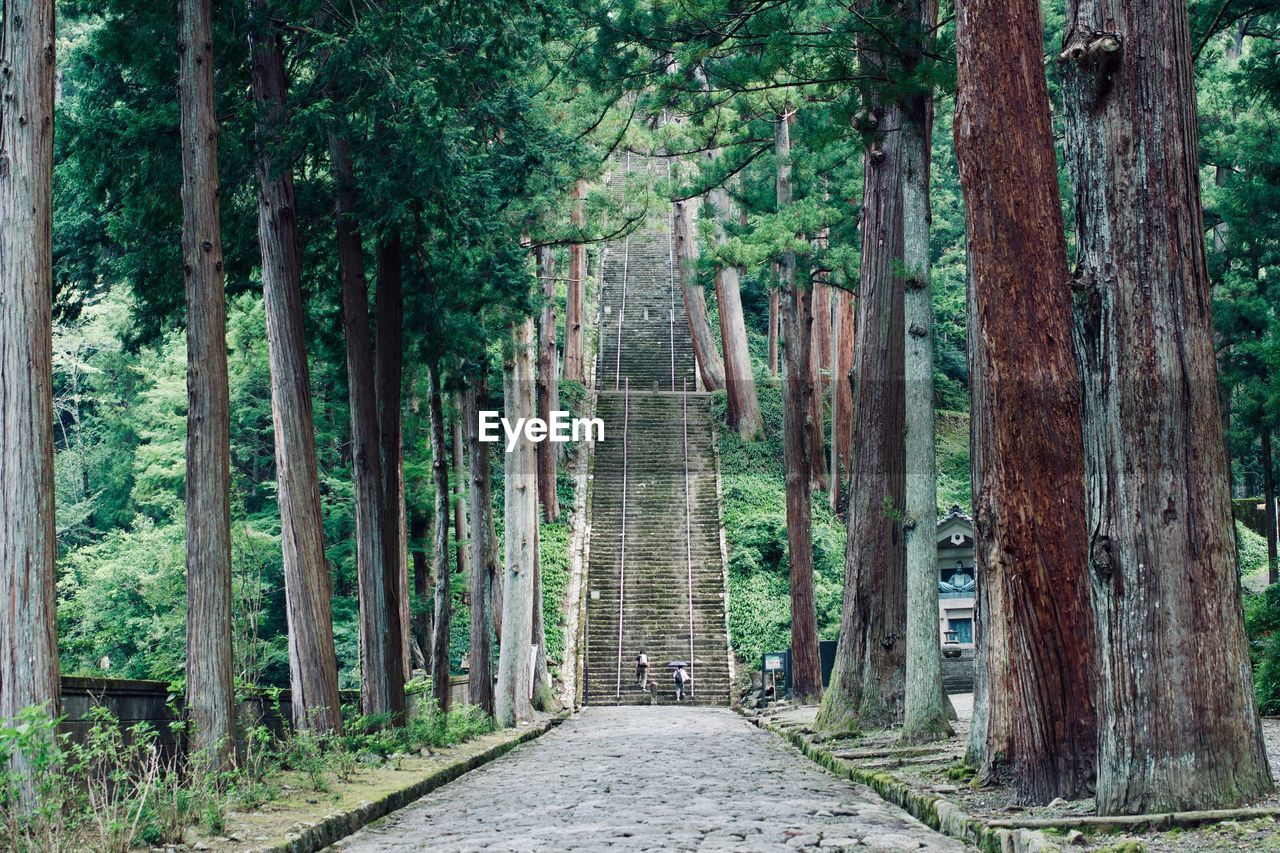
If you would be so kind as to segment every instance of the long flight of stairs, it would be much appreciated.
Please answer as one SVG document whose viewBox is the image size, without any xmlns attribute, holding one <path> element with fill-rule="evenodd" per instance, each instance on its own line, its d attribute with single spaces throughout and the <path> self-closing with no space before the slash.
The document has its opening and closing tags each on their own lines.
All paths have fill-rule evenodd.
<svg viewBox="0 0 1280 853">
<path fill-rule="evenodd" d="M 591 705 L 673 701 L 673 683 L 667 661 L 692 662 L 692 702 L 727 706 L 730 695 L 729 650 L 725 619 L 726 596 L 722 558 L 710 395 L 696 391 L 695 365 L 684 307 L 674 276 L 671 222 L 659 213 L 635 233 L 606 247 L 601 304 L 596 414 L 605 422 L 605 440 L 595 445 L 588 573 L 586 700 Z M 647 693 L 635 686 L 634 659 L 641 650 L 648 654 L 653 689 Z M 661 161 L 632 159 L 626 171 L 652 177 L 662 169 Z"/>
</svg>

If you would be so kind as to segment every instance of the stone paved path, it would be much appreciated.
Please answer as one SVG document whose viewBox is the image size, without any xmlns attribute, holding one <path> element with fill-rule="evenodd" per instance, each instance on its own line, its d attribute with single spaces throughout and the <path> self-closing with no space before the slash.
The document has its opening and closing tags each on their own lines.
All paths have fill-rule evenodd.
<svg viewBox="0 0 1280 853">
<path fill-rule="evenodd" d="M 963 845 L 931 830 L 865 788 L 837 779 L 784 744 L 777 736 L 757 729 L 727 709 L 631 706 L 590 708 L 540 738 L 438 790 L 337 845 L 344 851 L 430 850 L 435 851 L 485 850 L 494 851 L 703 849 L 752 851 L 817 849 L 961 851 Z"/>
</svg>

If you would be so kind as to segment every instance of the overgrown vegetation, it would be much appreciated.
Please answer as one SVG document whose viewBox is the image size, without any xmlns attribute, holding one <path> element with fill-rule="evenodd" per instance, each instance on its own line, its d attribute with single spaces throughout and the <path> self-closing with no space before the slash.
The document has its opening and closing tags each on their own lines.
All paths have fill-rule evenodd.
<svg viewBox="0 0 1280 853">
<path fill-rule="evenodd" d="M 490 719 L 474 706 L 464 705 L 446 714 L 437 709 L 428 690 L 418 694 L 417 711 L 403 727 L 389 727 L 385 719 L 363 716 L 346 707 L 344 731 L 340 736 L 287 732 L 283 738 L 275 737 L 264 722 L 246 728 L 238 768 L 216 774 L 208 772 L 197 758 L 189 760 L 164 745 L 157 731 L 146 722 L 125 728 L 105 707 L 92 710 L 88 732 L 75 740 L 57 731 L 55 722 L 43 709 L 27 708 L 14 721 L 0 725 L 0 848 L 16 851 L 96 850 L 121 853 L 134 847 L 182 844 L 187 830 L 198 825 L 211 836 L 225 832 L 229 810 L 255 809 L 280 796 L 287 785 L 322 793 L 355 779 L 360 769 L 393 762 L 406 755 L 461 743 L 493 730 Z M 27 808 L 21 797 L 23 778 L 15 759 L 31 769 L 35 782 L 34 807 Z"/>
</svg>

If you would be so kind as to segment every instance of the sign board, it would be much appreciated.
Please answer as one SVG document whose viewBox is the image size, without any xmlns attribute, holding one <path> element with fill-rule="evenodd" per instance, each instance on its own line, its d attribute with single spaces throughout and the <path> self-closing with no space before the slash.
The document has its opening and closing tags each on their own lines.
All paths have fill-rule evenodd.
<svg viewBox="0 0 1280 853">
<path fill-rule="evenodd" d="M 784 670 L 784 661 L 785 655 L 782 653 L 765 653 L 763 660 L 763 670 L 767 672 L 779 672 Z"/>
</svg>

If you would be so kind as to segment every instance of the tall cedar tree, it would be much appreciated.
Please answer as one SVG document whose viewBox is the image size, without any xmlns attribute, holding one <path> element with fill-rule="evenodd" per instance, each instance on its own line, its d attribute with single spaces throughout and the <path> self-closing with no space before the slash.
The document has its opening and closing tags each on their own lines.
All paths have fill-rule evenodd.
<svg viewBox="0 0 1280 853">
<path fill-rule="evenodd" d="M 367 284 L 361 237 L 354 220 L 356 188 L 349 147 L 345 139 L 331 134 L 329 145 L 336 195 L 336 224 L 341 300 L 345 335 L 352 436 L 352 457 L 355 485 L 356 544 L 360 613 L 361 708 L 366 715 L 390 714 L 393 720 L 403 719 L 405 704 L 398 595 L 398 561 L 391 552 L 395 545 L 388 541 L 387 508 L 384 493 L 373 352 L 369 326 Z"/>
<path fill-rule="evenodd" d="M 0 620 L 0 724 L 8 723 L 26 706 L 41 706 L 56 715 L 59 705 L 59 670 L 56 617 L 53 408 L 52 403 L 52 198 L 55 16 L 53 0 L 6 3 L 5 18 L 22 20 L 22 26 L 7 25 L 0 49 L 0 63 L 6 71 L 0 83 L 5 105 L 0 126 L 0 154 L 6 166 L 0 173 L 0 369 L 6 380 L 0 384 L 0 494 L 0 590 L 6 603 L 6 617 Z M 32 792 L 25 786 L 23 797 L 29 801 Z M 20 762 L 11 769 L 23 772 Z"/>
<path fill-rule="evenodd" d="M 491 636 L 493 628 L 494 609 L 490 589 L 491 580 L 497 573 L 496 547 L 490 534 L 492 513 L 489 444 L 480 440 L 478 413 L 489 405 L 483 376 L 478 372 L 468 379 L 463 396 L 462 416 L 466 425 L 470 479 L 470 516 L 472 531 L 470 543 L 470 636 L 468 701 L 490 715 L 494 714 L 494 689 L 491 660 Z"/>
<path fill-rule="evenodd" d="M 439 708 L 446 711 L 450 708 L 450 693 L 449 686 L 451 673 L 449 648 L 452 608 L 452 573 L 449 561 L 449 534 L 451 519 L 449 508 L 449 472 L 450 462 L 445 443 L 446 427 L 439 365 L 437 360 L 433 359 L 428 362 L 429 389 L 430 435 L 434 492 L 433 537 L 431 563 L 435 584 L 433 605 L 434 611 L 434 632 L 432 644 L 432 666 L 433 692 Z"/>
<path fill-rule="evenodd" d="M 1019 800 L 1039 803 L 1088 795 L 1094 762 L 1093 643 L 1088 591 L 1079 377 L 1071 348 L 1066 259 L 1046 80 L 1042 73 L 1040 6 L 1033 0 L 1018 0 L 1014 5 L 990 0 L 962 0 L 957 6 L 959 88 L 954 134 L 966 209 L 973 304 L 971 326 L 972 447 L 978 586 L 978 700 L 971 737 L 971 754 L 982 778 L 1008 780 Z"/>
<path fill-rule="evenodd" d="M 187 593 L 187 705 L 193 728 L 193 744 L 215 770 L 232 763 L 234 743 L 234 700 L 232 639 L 230 500 L 229 393 L 226 347 L 226 322 L 217 162 L 218 122 L 214 107 L 212 26 L 209 0 L 180 0 L 178 51 L 181 125 L 183 226 L 182 245 L 187 317 L 188 397 L 186 455 Z"/>
<path fill-rule="evenodd" d="M 463 420 L 462 394 L 454 394 L 454 408 L 458 415 L 452 419 L 452 429 L 450 441 L 453 474 L 451 499 L 452 503 L 457 572 L 462 578 L 465 585 L 470 583 L 470 538 L 466 502 L 466 484 L 468 479 L 464 453 L 465 444 Z"/>
<path fill-rule="evenodd" d="M 693 236 L 692 225 L 697 213 L 697 204 L 688 200 L 675 200 L 673 204 L 672 217 L 674 237 L 675 274 L 678 280 L 686 313 L 697 366 L 704 390 L 713 391 L 725 388 L 725 366 L 715 345 L 707 314 L 705 296 L 696 276 L 697 243 Z"/>
<path fill-rule="evenodd" d="M 412 677 L 411 650 L 411 611 L 410 607 L 403 450 L 403 392 L 403 245 L 399 230 L 394 228 L 376 245 L 375 337 L 375 366 L 379 435 L 385 518 L 387 559 L 392 565 L 392 577 L 396 587 L 396 609 L 392 615 L 398 619 L 401 642 L 400 649 L 403 677 L 406 681 Z"/>
<path fill-rule="evenodd" d="M 574 243 L 570 245 L 569 278 L 567 285 L 565 320 L 565 335 L 562 377 L 568 381 L 584 382 L 584 342 L 585 338 L 584 317 L 587 264 L 587 246 L 581 243 Z M 586 180 L 578 180 L 575 184 L 571 217 L 572 224 L 580 236 L 585 226 L 585 210 Z"/>
<path fill-rule="evenodd" d="M 1084 436 L 1088 554 L 1098 641 L 1098 811 L 1104 814 L 1194 809 L 1248 801 L 1273 789 L 1256 706 L 1242 610 L 1212 334 L 1197 158 L 1197 127 L 1190 41 L 1185 0 L 1070 0 L 1067 11 L 1064 63 L 1065 150 L 1076 201 L 1075 333 L 1084 382 Z M 1187 627 L 1212 642 L 1188 642 Z"/>
<path fill-rule="evenodd" d="M 252 92 L 258 112 L 256 167 L 258 184 L 258 231 L 270 365 L 272 405 L 284 575 L 293 720 L 295 728 L 323 733 L 341 728 L 337 664 L 332 628 L 331 585 L 324 546 L 311 390 L 303 328 L 305 311 L 301 286 L 301 259 L 292 168 L 274 160 L 287 119 L 287 79 L 280 37 L 271 27 L 268 0 L 249 0 Z"/>
<path fill-rule="evenodd" d="M 550 246 L 542 246 L 538 251 L 539 280 L 541 285 L 542 304 L 538 320 L 539 346 L 537 374 L 537 399 L 539 416 L 549 423 L 552 412 L 559 408 L 556 308 L 555 250 Z M 536 447 L 539 502 L 543 509 L 543 518 L 549 523 L 559 519 L 559 504 L 557 490 L 557 472 L 560 446 L 550 441 L 541 441 Z"/>
<path fill-rule="evenodd" d="M 745 440 L 755 439 L 762 427 L 758 396 L 748 350 L 738 268 L 720 260 L 716 265 L 714 278 L 723 352 L 728 423 Z M 716 246 L 722 246 L 729 241 L 724 224 L 730 217 L 729 194 L 721 185 L 711 189 L 707 195 L 713 231 L 713 241 Z"/>
<path fill-rule="evenodd" d="M 811 457 L 809 401 L 813 392 L 809 362 L 811 351 L 811 317 L 809 313 L 809 292 L 797 284 L 795 250 L 789 249 L 782 254 L 779 265 L 785 340 L 783 353 L 785 368 L 783 378 L 784 456 L 790 588 L 793 689 L 795 695 L 812 701 L 821 695 L 822 687 L 814 592 L 812 535 L 811 470 L 815 464 Z M 790 127 L 794 114 L 788 106 L 775 119 L 776 191 L 778 210 L 783 211 L 792 203 Z"/>
<path fill-rule="evenodd" d="M 531 649 L 537 544 L 536 454 L 533 444 L 522 435 L 511 452 L 505 454 L 504 501 L 505 555 L 502 588 L 502 638 L 495 701 L 495 721 L 501 728 L 532 720 L 531 691 L 533 683 L 533 665 Z M 536 415 L 534 364 L 535 335 L 533 318 L 528 318 L 512 324 L 511 339 L 505 348 L 504 381 L 504 400 L 507 418 L 513 422 Z"/>
<path fill-rule="evenodd" d="M 930 238 L 931 234 L 930 163 L 933 102 L 931 90 L 920 85 L 904 97 L 902 136 L 903 181 L 904 352 L 905 392 L 905 453 L 906 459 L 905 508 L 907 619 L 903 740 L 910 742 L 935 740 L 950 736 L 942 685 L 938 627 L 937 506 L 937 477 L 934 419 L 934 352 Z M 904 59 L 905 68 L 916 72 L 923 66 L 937 22 L 937 0 L 915 0 L 904 5 L 910 13 Z"/>
<path fill-rule="evenodd" d="M 905 683 L 905 546 L 902 523 L 905 494 L 904 310 L 902 281 L 897 275 L 903 248 L 902 199 L 901 108 L 893 102 L 872 106 L 862 119 L 872 132 L 865 156 L 862 251 L 854 359 L 855 388 L 851 483 L 848 514 L 843 607 L 836 662 L 817 722 L 826 729 L 891 726 L 902 720 Z M 869 63 L 878 67 L 880 60 L 871 56 Z"/>
</svg>

